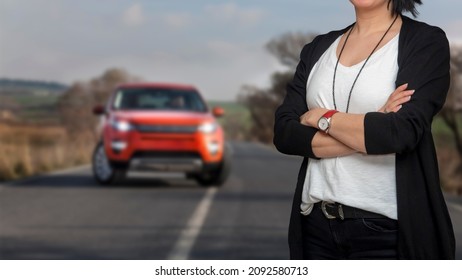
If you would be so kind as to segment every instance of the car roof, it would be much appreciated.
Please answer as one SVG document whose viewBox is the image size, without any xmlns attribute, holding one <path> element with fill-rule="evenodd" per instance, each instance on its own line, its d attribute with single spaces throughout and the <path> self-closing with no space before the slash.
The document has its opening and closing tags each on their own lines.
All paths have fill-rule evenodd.
<svg viewBox="0 0 462 280">
<path fill-rule="evenodd" d="M 120 88 L 152 88 L 167 89 L 188 90 L 192 90 L 197 91 L 197 90 L 194 86 L 185 84 L 171 83 L 125 83 L 127 84 L 122 84 L 117 87 Z"/>
</svg>

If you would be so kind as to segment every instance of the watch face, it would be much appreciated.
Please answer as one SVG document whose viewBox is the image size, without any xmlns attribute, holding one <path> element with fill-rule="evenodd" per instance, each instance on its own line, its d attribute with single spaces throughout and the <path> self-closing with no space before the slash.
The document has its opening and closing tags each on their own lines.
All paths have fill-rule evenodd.
<svg viewBox="0 0 462 280">
<path fill-rule="evenodd" d="M 327 119 L 323 117 L 321 118 L 320 118 L 318 122 L 318 126 L 320 130 L 325 131 L 329 128 L 329 123 Z"/>
</svg>

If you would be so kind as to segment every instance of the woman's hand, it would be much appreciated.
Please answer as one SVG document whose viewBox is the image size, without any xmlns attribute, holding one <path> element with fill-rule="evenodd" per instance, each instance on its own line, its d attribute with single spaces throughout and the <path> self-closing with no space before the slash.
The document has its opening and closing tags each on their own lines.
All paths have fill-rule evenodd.
<svg viewBox="0 0 462 280">
<path fill-rule="evenodd" d="M 320 108 L 314 108 L 312 109 L 311 109 L 300 117 L 300 120 L 301 124 L 312 127 L 317 128 L 318 128 L 318 125 L 317 125 L 320 118 L 328 111 L 330 111 L 328 109 Z"/>
<path fill-rule="evenodd" d="M 326 158 L 339 157 L 348 155 L 352 154 L 356 152 L 355 150 L 345 145 L 339 141 L 333 138 L 325 133 L 316 133 L 311 142 L 313 152 L 316 157 L 321 158 Z M 329 111 L 328 109 L 320 108 L 313 108 L 301 116 L 300 119 L 301 124 L 312 127 L 318 129 L 318 121 L 325 113 Z"/>
<path fill-rule="evenodd" d="M 385 105 L 379 109 L 379 112 L 386 113 L 394 112 L 398 112 L 401 108 L 403 104 L 411 100 L 411 97 L 415 90 L 407 90 L 408 84 L 406 84 L 399 86 L 390 96 Z"/>
</svg>

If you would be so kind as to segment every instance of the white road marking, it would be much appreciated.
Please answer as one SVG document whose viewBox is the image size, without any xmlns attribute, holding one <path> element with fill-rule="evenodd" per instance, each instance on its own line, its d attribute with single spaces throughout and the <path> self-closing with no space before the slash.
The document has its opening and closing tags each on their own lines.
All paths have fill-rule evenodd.
<svg viewBox="0 0 462 280">
<path fill-rule="evenodd" d="M 215 195 L 217 191 L 217 187 L 210 187 L 190 218 L 186 226 L 181 233 L 175 245 L 170 253 L 167 257 L 168 260 L 187 260 L 204 223 L 211 205 L 213 201 Z"/>
<path fill-rule="evenodd" d="M 462 212 L 462 207 L 461 205 L 450 202 L 448 202 L 448 205 L 453 208 L 461 212 Z"/>
</svg>

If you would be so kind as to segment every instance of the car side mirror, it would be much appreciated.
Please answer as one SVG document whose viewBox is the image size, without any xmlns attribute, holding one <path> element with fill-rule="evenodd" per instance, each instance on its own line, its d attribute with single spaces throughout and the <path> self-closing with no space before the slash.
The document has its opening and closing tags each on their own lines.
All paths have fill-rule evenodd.
<svg viewBox="0 0 462 280">
<path fill-rule="evenodd" d="M 97 115 L 101 115 L 105 114 L 105 110 L 104 106 L 100 105 L 98 105 L 94 107 L 93 110 L 93 114 Z"/>
<path fill-rule="evenodd" d="M 216 117 L 221 117 L 223 116 L 225 112 L 223 108 L 219 107 L 214 107 L 212 110 L 212 114 Z"/>
</svg>

